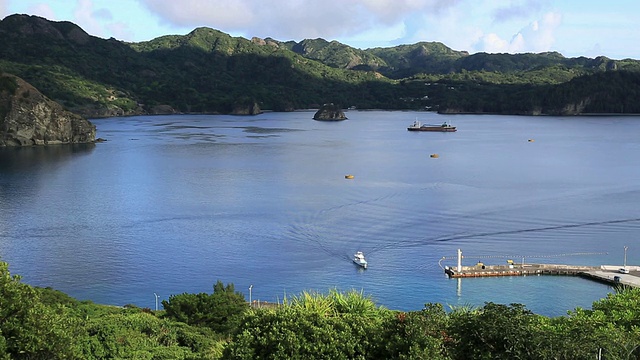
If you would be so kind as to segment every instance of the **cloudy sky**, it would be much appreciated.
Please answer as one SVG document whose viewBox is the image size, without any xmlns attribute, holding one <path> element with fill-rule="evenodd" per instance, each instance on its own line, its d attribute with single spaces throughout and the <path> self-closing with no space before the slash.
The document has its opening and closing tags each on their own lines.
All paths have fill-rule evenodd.
<svg viewBox="0 0 640 360">
<path fill-rule="evenodd" d="M 422 41 L 439 41 L 456 50 L 465 50 L 471 52 L 511 53 L 557 51 L 568 57 L 584 56 L 591 57 L 602 55 L 615 59 L 631 58 L 640 59 L 640 0 L 616 0 L 612 1 L 592 0 L 0 0 L 0 18 L 16 13 L 37 15 L 53 20 L 74 22 L 94 36 L 137 42 L 171 34 L 185 34 L 197 27 L 204 26 L 220 30 L 234 36 L 272 38 L 285 41 L 319 37 L 329 40 L 336 40 L 358 48 L 385 47 Z"/>
</svg>

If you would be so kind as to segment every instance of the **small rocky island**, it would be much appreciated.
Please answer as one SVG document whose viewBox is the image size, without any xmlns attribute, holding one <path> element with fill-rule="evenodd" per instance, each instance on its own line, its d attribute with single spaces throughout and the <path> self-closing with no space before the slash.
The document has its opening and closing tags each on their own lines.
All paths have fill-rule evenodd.
<svg viewBox="0 0 640 360">
<path fill-rule="evenodd" d="M 91 143 L 95 141 L 96 129 L 95 125 L 80 116 L 66 110 L 59 104 L 49 99 L 28 83 L 20 78 L 6 73 L 0 73 L 0 147 L 9 146 L 24 146 L 81 143 Z"/>
<path fill-rule="evenodd" d="M 337 121 L 346 120 L 347 118 L 342 110 L 340 106 L 330 103 L 328 104 L 324 104 L 315 114 L 313 118 L 314 120 L 329 121 Z"/>
</svg>

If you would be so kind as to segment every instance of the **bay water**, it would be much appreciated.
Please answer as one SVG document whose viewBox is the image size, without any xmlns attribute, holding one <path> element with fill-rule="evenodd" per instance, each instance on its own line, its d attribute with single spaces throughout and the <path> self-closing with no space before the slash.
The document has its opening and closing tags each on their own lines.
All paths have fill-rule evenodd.
<svg viewBox="0 0 640 360">
<path fill-rule="evenodd" d="M 522 303 L 536 313 L 558 317 L 577 307 L 590 308 L 592 303 L 613 291 L 609 286 L 576 277 L 538 276 L 448 280 L 440 266 L 454 265 L 457 248 L 463 250 L 463 265 L 515 262 L 593 265 L 622 265 L 626 245 L 628 265 L 640 263 L 640 147 L 640 116 L 534 117 L 478 115 L 439 115 L 427 112 L 349 111 L 345 122 L 312 121 L 313 112 L 267 113 L 256 116 L 196 115 L 147 116 L 94 119 L 98 136 L 108 141 L 98 144 L 0 149 L 0 258 L 28 284 L 59 289 L 79 299 L 108 304 L 155 308 L 155 292 L 161 301 L 174 294 L 211 292 L 216 281 L 231 283 L 249 299 L 276 302 L 306 290 L 327 293 L 330 289 L 363 291 L 380 305 L 397 310 L 421 310 L 425 303 L 437 302 L 447 306 L 482 306 L 485 302 Z M 405 129 L 416 119 L 425 123 L 449 122 L 458 128 L 456 133 L 410 132 Z M 362 270 L 350 261 L 356 251 L 365 252 L 370 268 Z"/>
</svg>

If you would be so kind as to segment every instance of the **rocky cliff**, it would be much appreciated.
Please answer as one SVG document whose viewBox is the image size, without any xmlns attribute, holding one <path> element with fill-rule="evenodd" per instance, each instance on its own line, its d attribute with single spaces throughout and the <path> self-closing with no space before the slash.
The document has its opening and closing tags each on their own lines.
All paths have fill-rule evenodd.
<svg viewBox="0 0 640 360">
<path fill-rule="evenodd" d="M 262 111 L 259 106 L 256 102 L 252 102 L 250 103 L 243 103 L 235 104 L 232 110 L 231 114 L 234 115 L 257 115 L 262 113 Z"/>
<path fill-rule="evenodd" d="M 325 104 L 315 113 L 313 118 L 314 120 L 333 121 L 339 121 L 347 119 L 345 115 L 340 106 L 332 104 Z"/>
<path fill-rule="evenodd" d="M 0 146 L 22 146 L 95 142 L 96 129 L 94 125 L 84 118 L 63 109 L 61 105 L 49 99 L 43 95 L 35 88 L 20 78 L 7 74 L 0 74 Z"/>
</svg>

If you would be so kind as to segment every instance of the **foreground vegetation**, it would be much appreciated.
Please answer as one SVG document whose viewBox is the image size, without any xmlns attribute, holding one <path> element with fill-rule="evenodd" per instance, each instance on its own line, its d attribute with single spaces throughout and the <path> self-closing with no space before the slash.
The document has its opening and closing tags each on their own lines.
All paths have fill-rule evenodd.
<svg viewBox="0 0 640 360">
<path fill-rule="evenodd" d="M 421 311 L 403 312 L 379 307 L 368 297 L 357 291 L 340 292 L 333 290 L 326 294 L 306 292 L 285 300 L 283 304 L 266 308 L 249 307 L 241 293 L 235 291 L 232 284 L 215 283 L 212 293 L 174 295 L 162 302 L 164 310 L 156 312 L 131 306 L 119 307 L 99 305 L 79 301 L 52 289 L 35 288 L 21 282 L 19 276 L 11 275 L 5 262 L 0 262 L 0 359 L 448 359 L 597 359 L 640 359 L 640 289 L 619 288 L 616 293 L 594 303 L 591 310 L 577 309 L 561 317 L 551 318 L 535 314 L 518 304 L 505 305 L 487 303 L 482 307 L 459 307 L 446 311 L 441 304 L 427 304 Z"/>
</svg>

